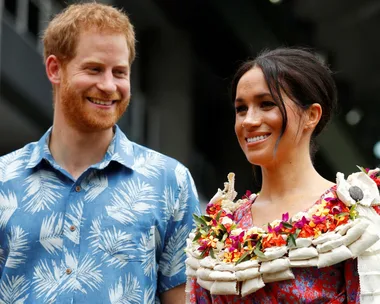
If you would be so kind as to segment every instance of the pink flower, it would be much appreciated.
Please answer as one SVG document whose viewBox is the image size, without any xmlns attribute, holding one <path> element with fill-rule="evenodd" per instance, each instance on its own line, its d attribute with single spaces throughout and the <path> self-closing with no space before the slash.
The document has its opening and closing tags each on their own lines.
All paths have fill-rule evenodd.
<svg viewBox="0 0 380 304">
<path fill-rule="evenodd" d="M 339 205 L 335 205 L 335 206 L 331 208 L 331 213 L 334 215 L 341 213 L 342 213 L 342 207 Z"/>
<path fill-rule="evenodd" d="M 327 202 L 334 203 L 338 203 L 340 200 L 336 197 L 328 197 L 323 199 Z"/>
<path fill-rule="evenodd" d="M 243 195 L 242 199 L 249 199 L 250 195 L 251 197 L 252 192 L 249 190 L 247 190 L 245 194 L 246 195 Z"/>
<path fill-rule="evenodd" d="M 288 212 L 284 214 L 282 214 L 282 221 L 284 222 L 288 222 L 289 220 L 289 213 Z"/>
<path fill-rule="evenodd" d="M 324 222 L 326 218 L 326 216 L 319 216 L 313 215 L 313 222 L 317 225 Z"/>
<path fill-rule="evenodd" d="M 294 226 L 295 227 L 299 229 L 301 229 L 307 224 L 308 224 L 309 221 L 307 220 L 305 216 L 303 216 L 302 219 L 295 223 Z"/>
</svg>

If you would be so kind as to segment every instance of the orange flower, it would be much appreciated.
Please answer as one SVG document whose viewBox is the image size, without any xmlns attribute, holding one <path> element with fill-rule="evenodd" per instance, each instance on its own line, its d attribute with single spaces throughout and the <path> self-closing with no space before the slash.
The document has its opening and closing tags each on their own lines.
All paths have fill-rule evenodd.
<svg viewBox="0 0 380 304">
<path fill-rule="evenodd" d="M 283 235 L 269 234 L 264 237 L 263 236 L 262 245 L 263 248 L 267 248 L 277 246 L 281 246 L 286 245 L 286 242 L 282 236 Z"/>
<path fill-rule="evenodd" d="M 310 237 L 314 235 L 314 231 L 313 228 L 312 228 L 307 224 L 305 225 L 304 225 L 300 232 L 298 237 L 305 238 Z"/>
</svg>

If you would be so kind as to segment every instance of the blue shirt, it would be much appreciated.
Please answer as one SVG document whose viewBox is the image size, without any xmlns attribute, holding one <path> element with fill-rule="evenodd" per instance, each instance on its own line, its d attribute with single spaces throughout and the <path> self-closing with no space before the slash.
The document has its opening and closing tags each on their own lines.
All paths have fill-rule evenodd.
<svg viewBox="0 0 380 304">
<path fill-rule="evenodd" d="M 0 303 L 156 303 L 160 303 L 158 294 L 186 282 L 184 249 L 187 236 L 193 227 L 192 213 L 198 213 L 198 199 L 193 180 L 187 168 L 175 160 L 131 142 L 116 125 L 114 137 L 102 161 L 90 167 L 76 180 L 55 162 L 49 150 L 48 145 L 51 129 L 37 142 L 28 144 L 21 149 L 0 158 Z"/>
</svg>

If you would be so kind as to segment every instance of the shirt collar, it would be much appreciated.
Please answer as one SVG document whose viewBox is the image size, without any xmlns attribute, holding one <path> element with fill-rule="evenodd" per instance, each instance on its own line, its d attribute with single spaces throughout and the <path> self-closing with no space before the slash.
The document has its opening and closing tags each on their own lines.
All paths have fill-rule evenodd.
<svg viewBox="0 0 380 304">
<path fill-rule="evenodd" d="M 115 161 L 128 168 L 132 169 L 134 162 L 134 146 L 133 144 L 120 129 L 116 124 L 113 131 L 115 131 L 114 136 L 102 161 L 92 166 L 99 169 L 103 169 L 108 166 L 111 161 Z M 52 129 L 51 126 L 48 131 L 44 134 L 36 144 L 33 149 L 30 158 L 26 167 L 27 169 L 36 167 L 44 158 L 51 163 L 55 168 L 56 164 L 50 152 L 49 147 L 49 141 Z"/>
</svg>

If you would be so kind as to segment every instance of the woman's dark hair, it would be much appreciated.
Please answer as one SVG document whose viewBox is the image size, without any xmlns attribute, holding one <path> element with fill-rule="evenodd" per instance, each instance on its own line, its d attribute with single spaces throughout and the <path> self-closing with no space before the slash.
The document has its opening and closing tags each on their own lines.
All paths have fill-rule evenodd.
<svg viewBox="0 0 380 304">
<path fill-rule="evenodd" d="M 309 51 L 297 48 L 278 48 L 273 50 L 266 50 L 262 52 L 254 59 L 243 63 L 237 71 L 232 80 L 232 100 L 234 101 L 236 97 L 236 90 L 239 81 L 244 74 L 255 67 L 259 67 L 263 73 L 271 95 L 274 101 L 280 109 L 283 120 L 281 132 L 277 144 L 284 133 L 286 128 L 288 119 L 284 102 L 280 92 L 283 92 L 298 105 L 300 109 L 306 110 L 314 103 L 320 104 L 322 109 L 322 116 L 312 135 L 311 144 L 311 156 L 313 157 L 315 148 L 314 138 L 321 132 L 329 121 L 336 107 L 337 101 L 337 90 L 333 79 L 331 70 L 315 55 Z"/>
</svg>

